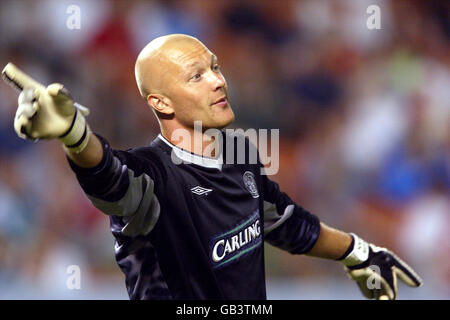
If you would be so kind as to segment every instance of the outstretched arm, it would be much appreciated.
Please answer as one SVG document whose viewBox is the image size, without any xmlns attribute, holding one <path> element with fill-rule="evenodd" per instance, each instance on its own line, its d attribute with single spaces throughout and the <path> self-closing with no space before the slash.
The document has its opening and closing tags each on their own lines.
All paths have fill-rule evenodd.
<svg viewBox="0 0 450 320">
<path fill-rule="evenodd" d="M 398 294 L 397 283 L 397 277 L 411 287 L 417 287 L 421 285 L 422 281 L 418 275 L 404 262 L 389 250 L 368 243 L 352 233 L 346 233 L 328 226 L 322 222 L 315 216 L 294 203 L 287 195 L 280 190 L 278 184 L 263 176 L 263 182 L 264 196 L 265 240 L 277 247 L 295 254 L 300 254 L 339 261 L 343 263 L 350 278 L 356 281 L 364 296 L 370 299 L 396 299 Z"/>
<path fill-rule="evenodd" d="M 321 227 L 319 236 L 314 246 L 306 255 L 322 258 L 331 259 L 336 260 L 342 258 L 346 252 L 349 248 L 352 242 L 352 236 L 349 234 L 339 230 L 330 227 L 321 222 L 319 227 Z"/>
<path fill-rule="evenodd" d="M 103 149 L 102 145 L 97 137 L 93 134 L 91 134 L 88 142 L 84 150 L 78 153 L 75 152 L 66 147 L 64 149 L 67 155 L 74 163 L 80 167 L 85 168 L 91 168 L 97 166 L 101 162 L 103 155 Z"/>
<path fill-rule="evenodd" d="M 150 232 L 158 220 L 160 208 L 154 192 L 154 173 L 149 167 L 146 171 L 136 155 L 125 152 L 113 151 L 105 139 L 98 137 L 91 132 L 85 118 L 89 110 L 75 102 L 63 85 L 55 83 L 46 87 L 25 74 L 10 62 L 2 72 L 4 80 L 20 91 L 17 110 L 14 121 L 14 129 L 20 138 L 34 140 L 42 140 L 58 139 L 63 145 L 71 166 L 81 186 L 92 203 L 105 214 L 116 216 L 121 225 L 120 229 L 122 234 L 128 236 L 146 235 Z"/>
</svg>

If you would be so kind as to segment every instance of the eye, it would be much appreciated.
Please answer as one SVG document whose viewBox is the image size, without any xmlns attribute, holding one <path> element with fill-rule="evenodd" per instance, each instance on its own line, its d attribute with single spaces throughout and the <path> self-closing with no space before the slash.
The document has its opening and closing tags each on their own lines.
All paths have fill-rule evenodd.
<svg viewBox="0 0 450 320">
<path fill-rule="evenodd" d="M 190 79 L 195 80 L 199 80 L 201 78 L 201 74 L 199 73 L 197 73 Z"/>
<path fill-rule="evenodd" d="M 219 64 L 214 64 L 212 69 L 214 70 L 212 71 L 219 72 L 221 68 Z"/>
</svg>

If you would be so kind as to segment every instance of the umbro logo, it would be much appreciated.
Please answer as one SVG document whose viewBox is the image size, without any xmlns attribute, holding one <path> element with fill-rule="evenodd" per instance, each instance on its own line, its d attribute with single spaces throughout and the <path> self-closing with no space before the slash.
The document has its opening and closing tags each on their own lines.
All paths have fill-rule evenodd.
<svg viewBox="0 0 450 320">
<path fill-rule="evenodd" d="M 199 195 L 206 195 L 210 192 L 214 190 L 210 189 L 207 189 L 200 186 L 197 186 L 193 188 L 192 187 L 191 191 L 196 194 Z"/>
</svg>

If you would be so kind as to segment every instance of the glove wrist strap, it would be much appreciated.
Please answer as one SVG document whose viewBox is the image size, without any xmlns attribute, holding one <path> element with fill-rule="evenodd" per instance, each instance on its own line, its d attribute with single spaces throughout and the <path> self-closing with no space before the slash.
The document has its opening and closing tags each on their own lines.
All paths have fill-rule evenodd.
<svg viewBox="0 0 450 320">
<path fill-rule="evenodd" d="M 66 133 L 59 137 L 59 139 L 65 146 L 69 150 L 76 153 L 80 153 L 87 145 L 89 140 L 90 134 L 90 129 L 86 122 L 85 118 L 77 108 L 75 114 L 74 119 L 70 127 Z"/>
<path fill-rule="evenodd" d="M 369 255 L 369 244 L 365 241 L 360 238 L 356 235 L 352 233 L 351 234 L 353 238 L 353 248 L 349 254 L 340 261 L 346 266 L 352 266 L 360 264 L 364 262 L 368 259 Z"/>
</svg>

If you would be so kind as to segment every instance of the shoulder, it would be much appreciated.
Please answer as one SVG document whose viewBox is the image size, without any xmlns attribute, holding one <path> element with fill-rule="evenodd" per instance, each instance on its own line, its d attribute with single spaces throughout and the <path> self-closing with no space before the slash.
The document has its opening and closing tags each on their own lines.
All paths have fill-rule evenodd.
<svg viewBox="0 0 450 320">
<path fill-rule="evenodd" d="M 115 149 L 111 151 L 113 151 L 113 155 L 120 160 L 121 163 L 125 165 L 132 170 L 137 174 L 144 172 L 150 175 L 154 178 L 159 176 L 164 177 L 165 170 L 165 166 L 164 153 L 155 146 L 149 146 L 135 147 L 124 150 Z"/>
<path fill-rule="evenodd" d="M 147 146 L 145 146 L 130 148 L 124 151 L 125 152 L 134 156 L 139 157 L 146 157 L 150 155 L 156 155 L 161 156 L 161 151 L 158 147 L 151 145 Z"/>
</svg>

